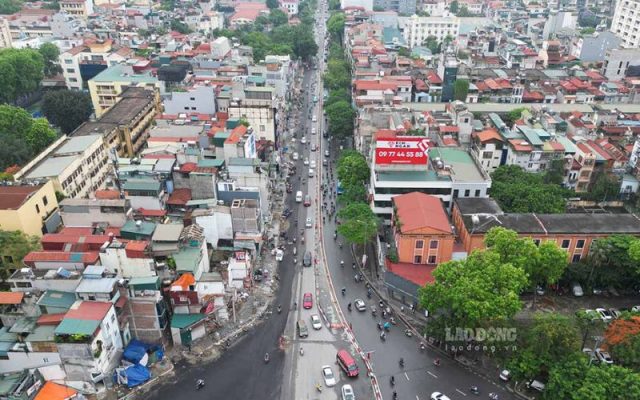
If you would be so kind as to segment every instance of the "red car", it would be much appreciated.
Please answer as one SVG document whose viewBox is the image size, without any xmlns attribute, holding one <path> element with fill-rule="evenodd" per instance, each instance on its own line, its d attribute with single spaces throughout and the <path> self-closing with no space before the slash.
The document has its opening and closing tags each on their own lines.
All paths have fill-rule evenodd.
<svg viewBox="0 0 640 400">
<path fill-rule="evenodd" d="M 306 309 L 311 309 L 313 306 L 312 294 L 310 293 L 305 293 L 303 296 L 303 308 Z"/>
</svg>

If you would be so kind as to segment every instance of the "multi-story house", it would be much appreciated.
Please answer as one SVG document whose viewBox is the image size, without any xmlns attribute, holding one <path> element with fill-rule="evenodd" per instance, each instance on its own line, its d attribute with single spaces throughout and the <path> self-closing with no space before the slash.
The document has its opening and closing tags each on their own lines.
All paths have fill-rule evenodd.
<svg viewBox="0 0 640 400">
<path fill-rule="evenodd" d="M 83 90 L 88 88 L 88 81 L 109 67 L 125 61 L 134 55 L 134 51 L 128 48 L 115 46 L 112 39 L 103 40 L 90 41 L 85 44 L 73 47 L 70 49 L 61 53 L 59 57 L 60 63 L 67 88 L 74 90 Z"/>
<path fill-rule="evenodd" d="M 30 185 L 0 186 L 0 229 L 7 231 L 12 231 L 16 230 L 24 232 L 27 235 L 41 236 L 45 232 L 54 231 L 57 227 L 57 223 L 51 220 L 52 215 L 58 210 L 58 204 L 52 180 L 45 183 L 40 185 Z"/>
<path fill-rule="evenodd" d="M 615 10 L 611 26 L 611 31 L 617 35 L 621 39 L 624 46 L 628 48 L 636 48 L 640 47 L 640 36 L 637 31 L 640 27 L 640 1 L 634 0 L 621 0 L 616 3 Z"/>
<path fill-rule="evenodd" d="M 63 199 L 60 204 L 60 214 L 64 227 L 90 227 L 102 224 L 107 226 L 120 228 L 129 220 L 132 210 L 129 201 L 125 199 Z"/>
<path fill-rule="evenodd" d="M 458 35 L 460 27 L 460 18 L 453 16 L 431 17 L 421 17 L 415 15 L 405 18 L 400 18 L 401 24 L 406 42 L 412 47 L 421 46 L 429 36 L 434 36 L 440 42 L 449 37 L 455 39 Z"/>
<path fill-rule="evenodd" d="M 471 153 L 486 172 L 490 174 L 496 170 L 501 165 L 505 162 L 506 151 L 507 149 L 504 138 L 493 128 L 489 128 L 482 131 L 472 133 Z"/>
<path fill-rule="evenodd" d="M 76 18 L 80 19 L 87 20 L 90 15 L 94 13 L 93 5 L 94 6 L 93 0 L 60 0 L 59 2 L 60 10 Z"/>
</svg>

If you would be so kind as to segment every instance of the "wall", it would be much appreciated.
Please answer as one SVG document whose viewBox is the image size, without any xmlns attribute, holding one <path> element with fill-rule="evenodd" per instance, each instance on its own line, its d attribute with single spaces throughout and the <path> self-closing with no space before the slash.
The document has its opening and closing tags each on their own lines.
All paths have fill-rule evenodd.
<svg viewBox="0 0 640 400">
<path fill-rule="evenodd" d="M 454 238 L 453 235 L 447 235 L 439 234 L 434 231 L 430 232 L 426 229 L 419 233 L 409 235 L 405 234 L 396 234 L 396 243 L 398 251 L 399 261 L 403 263 L 409 263 L 414 264 L 414 256 L 421 256 L 421 260 L 420 264 L 428 264 L 429 256 L 436 256 L 436 260 L 433 264 L 437 264 L 451 260 L 453 249 Z M 416 249 L 416 242 L 423 239 L 423 249 Z M 432 240 L 438 242 L 438 246 L 435 250 L 430 248 L 430 244 Z"/>
<path fill-rule="evenodd" d="M 110 273 L 116 273 L 119 278 L 122 277 L 126 278 L 156 276 L 155 265 L 153 258 L 130 258 L 127 256 L 125 248 L 122 248 L 108 248 L 99 254 L 101 263 Z"/>
<path fill-rule="evenodd" d="M 150 210 L 164 210 L 164 205 L 160 198 L 156 197 L 146 196 L 133 196 L 127 195 L 127 199 L 130 200 L 131 206 L 133 209 L 137 209 L 142 208 Z"/>
<path fill-rule="evenodd" d="M 55 194 L 54 186 L 51 181 L 47 181 L 43 186 L 28 199 L 24 203 L 18 210 L 0 210 L 0 229 L 9 231 L 14 230 L 19 230 L 28 235 L 42 236 L 42 232 L 43 218 L 47 216 L 56 209 L 58 208 L 58 204 Z M 47 205 L 43 204 L 46 197 Z"/>
<path fill-rule="evenodd" d="M 64 226 L 69 227 L 91 227 L 95 223 L 106 223 L 110 226 L 115 227 L 122 227 L 128 220 L 127 215 L 124 211 L 120 213 L 116 212 L 102 212 L 99 206 L 69 206 L 61 208 L 60 214 L 62 218 Z"/>
<path fill-rule="evenodd" d="M 200 113 L 213 115 L 216 111 L 214 86 L 197 86 L 185 92 L 172 92 L 163 97 L 164 113 L 169 114 L 192 113 Z"/>
<path fill-rule="evenodd" d="M 31 352 L 9 351 L 7 354 L 9 360 L 0 360 L 0 374 L 22 371 L 24 369 L 37 368 L 45 366 L 61 364 L 61 359 L 59 353 L 55 352 L 37 352 L 29 351 Z"/>
<path fill-rule="evenodd" d="M 136 338 L 147 343 L 160 344 L 164 342 L 163 329 L 161 328 L 157 310 L 158 303 L 163 301 L 161 296 L 156 292 L 157 296 L 130 297 L 128 302 L 129 306 L 132 335 Z M 169 325 L 168 316 L 164 329 Z"/>
<path fill-rule="evenodd" d="M 225 213 L 213 212 L 212 215 L 197 216 L 195 219 L 196 223 L 204 229 L 204 233 L 207 243 L 211 244 L 215 249 L 220 239 L 233 239 L 232 219 L 230 213 Z"/>
</svg>

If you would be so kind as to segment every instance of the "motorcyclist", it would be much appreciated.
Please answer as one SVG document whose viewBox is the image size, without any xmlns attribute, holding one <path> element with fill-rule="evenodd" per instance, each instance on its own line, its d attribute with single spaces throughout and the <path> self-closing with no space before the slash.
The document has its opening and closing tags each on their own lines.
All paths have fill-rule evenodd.
<svg viewBox="0 0 640 400">
<path fill-rule="evenodd" d="M 282 309 L 281 305 L 278 305 L 277 308 L 277 312 L 280 313 L 281 313 Z"/>
<path fill-rule="evenodd" d="M 202 379 L 198 379 L 196 383 L 197 385 L 197 389 L 198 389 L 202 388 L 205 384 L 204 380 Z"/>
<path fill-rule="evenodd" d="M 437 357 L 434 361 L 434 365 L 436 366 L 440 366 L 440 359 L 438 358 Z"/>
<path fill-rule="evenodd" d="M 341 292 L 343 296 L 346 294 L 346 288 L 344 287 L 342 287 Z"/>
<path fill-rule="evenodd" d="M 343 266 L 344 268 L 344 260 L 341 260 L 340 264 L 342 268 Z"/>
<path fill-rule="evenodd" d="M 265 363 L 268 363 L 270 359 L 269 353 L 265 353 L 264 359 Z"/>
<path fill-rule="evenodd" d="M 350 303 L 348 303 L 347 307 L 349 312 L 350 311 L 352 310 L 352 304 Z"/>
<path fill-rule="evenodd" d="M 479 390 L 477 386 L 471 386 L 470 388 L 470 392 L 475 394 L 479 394 Z"/>
<path fill-rule="evenodd" d="M 404 367 L 404 359 L 402 358 L 400 358 L 399 363 L 400 367 Z"/>
<path fill-rule="evenodd" d="M 390 378 L 390 382 L 391 386 L 394 386 L 395 384 L 395 379 L 393 375 Z"/>
</svg>

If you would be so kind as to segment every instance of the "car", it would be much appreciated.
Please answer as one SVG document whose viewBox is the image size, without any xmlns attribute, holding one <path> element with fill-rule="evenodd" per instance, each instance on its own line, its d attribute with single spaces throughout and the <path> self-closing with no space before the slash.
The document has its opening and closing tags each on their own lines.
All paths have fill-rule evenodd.
<svg viewBox="0 0 640 400">
<path fill-rule="evenodd" d="M 318 149 L 317 148 L 315 144 L 311 144 L 311 151 L 314 152 Z"/>
<path fill-rule="evenodd" d="M 599 361 L 604 364 L 609 364 L 607 365 L 613 364 L 613 361 L 609 353 L 600 348 L 599 348 L 595 350 L 595 354 Z"/>
<path fill-rule="evenodd" d="M 544 296 L 545 292 L 545 290 L 542 286 L 538 285 L 536 287 L 536 294 L 539 296 Z"/>
<path fill-rule="evenodd" d="M 331 387 L 336 385 L 336 379 L 331 367 L 332 366 L 326 365 L 325 365 L 321 367 L 322 369 L 322 373 L 325 384 L 327 387 Z"/>
<path fill-rule="evenodd" d="M 593 362 L 597 361 L 597 358 L 594 352 L 591 348 L 584 348 L 583 347 L 582 352 L 589 357 L 591 362 Z"/>
<path fill-rule="evenodd" d="M 592 290 L 592 293 L 595 295 L 599 295 L 603 294 L 603 289 L 596 287 L 595 286 Z"/>
<path fill-rule="evenodd" d="M 303 296 L 303 308 L 306 309 L 310 309 L 313 307 L 313 303 L 312 294 L 310 293 L 305 293 Z"/>
<path fill-rule="evenodd" d="M 571 285 L 573 295 L 577 297 L 582 297 L 584 294 L 583 290 L 581 286 L 578 282 L 573 282 Z"/>
<path fill-rule="evenodd" d="M 431 400 L 450 400 L 450 398 L 442 393 L 438 392 L 433 392 L 430 397 Z"/>
<path fill-rule="evenodd" d="M 310 267 L 312 264 L 312 253 L 308 250 L 307 250 L 304 255 L 303 258 L 303 266 L 308 267 Z"/>
<path fill-rule="evenodd" d="M 511 376 L 511 374 L 509 370 L 502 370 L 499 376 L 499 377 L 501 380 L 506 382 L 510 380 Z"/>
<path fill-rule="evenodd" d="M 607 310 L 603 308 L 596 308 L 595 310 L 599 315 L 603 322 L 607 323 L 611 321 L 613 318 L 610 312 Z"/>
<path fill-rule="evenodd" d="M 365 302 L 361 299 L 356 299 L 354 302 L 355 309 L 361 312 L 367 311 L 366 310 L 366 306 Z"/>
<path fill-rule="evenodd" d="M 316 167 L 316 162 L 315 160 L 311 160 L 310 163 L 310 168 L 311 168 L 315 169 Z"/>
<path fill-rule="evenodd" d="M 311 167 L 308 171 L 308 176 L 311 178 L 313 178 L 315 173 L 314 169 L 312 168 Z"/>
<path fill-rule="evenodd" d="M 296 161 L 299 159 L 299 154 L 296 152 L 294 152 L 293 155 L 293 160 Z"/>
<path fill-rule="evenodd" d="M 314 135 L 317 133 L 316 129 L 314 126 L 311 130 L 311 134 Z"/>
<path fill-rule="evenodd" d="M 631 312 L 640 312 L 640 305 L 636 305 L 636 306 L 631 307 Z"/>
<path fill-rule="evenodd" d="M 307 228 L 312 228 L 313 225 L 312 220 L 309 216 L 307 219 L 306 217 L 305 226 Z"/>
<path fill-rule="evenodd" d="M 330 155 L 330 154 L 329 150 L 325 150 L 324 155 L 325 157 L 329 157 Z"/>
<path fill-rule="evenodd" d="M 303 136 L 300 141 L 300 143 L 305 144 L 307 143 L 306 136 Z"/>
<path fill-rule="evenodd" d="M 346 384 L 341 387 L 342 400 L 355 400 L 355 395 L 352 386 L 348 384 Z"/>
<path fill-rule="evenodd" d="M 322 324 L 321 320 L 319 316 L 315 314 L 311 315 L 311 324 L 314 330 L 319 330 L 322 328 Z"/>
<path fill-rule="evenodd" d="M 539 381 L 534 379 L 526 383 L 526 387 L 529 389 L 535 390 L 539 392 L 543 392 L 545 388 L 545 384 Z"/>
<path fill-rule="evenodd" d="M 308 158 L 305 158 L 303 161 L 303 165 L 306 166 L 310 165 L 308 164 L 310 163 Z"/>
<path fill-rule="evenodd" d="M 323 159 L 322 162 L 323 166 L 326 166 L 327 164 L 327 159 Z"/>
<path fill-rule="evenodd" d="M 621 315 L 621 311 L 615 308 L 611 308 L 608 310 L 611 315 L 613 319 L 619 319 Z"/>
<path fill-rule="evenodd" d="M 310 195 L 306 194 L 304 198 L 304 203 L 302 204 L 306 207 L 312 206 L 311 205 L 311 199 Z"/>
</svg>

